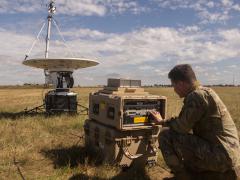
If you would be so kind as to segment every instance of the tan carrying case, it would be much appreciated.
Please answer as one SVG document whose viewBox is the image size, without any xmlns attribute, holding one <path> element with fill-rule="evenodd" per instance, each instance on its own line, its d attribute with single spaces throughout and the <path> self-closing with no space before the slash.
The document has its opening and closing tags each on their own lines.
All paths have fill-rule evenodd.
<svg viewBox="0 0 240 180">
<path fill-rule="evenodd" d="M 84 125 L 85 137 L 85 145 L 90 148 L 92 148 L 97 151 L 101 153 L 103 161 L 112 164 L 121 165 L 119 166 L 127 167 L 133 164 L 141 165 L 144 164 L 155 164 L 157 160 L 158 150 L 158 135 L 160 130 L 160 126 L 146 126 L 145 128 L 141 128 L 132 130 L 121 131 L 117 129 L 110 126 L 105 125 L 93 120 L 86 120 Z"/>
<path fill-rule="evenodd" d="M 115 128 L 121 130 L 129 130 L 133 129 L 147 126 L 151 125 L 151 121 L 148 118 L 148 114 L 147 114 L 149 110 L 154 110 L 158 111 L 161 115 L 164 120 L 166 116 L 166 110 L 167 98 L 163 96 L 152 95 L 146 92 L 145 93 L 143 88 L 117 88 L 105 87 L 104 89 L 94 93 L 91 93 L 89 97 L 89 119 L 92 119 L 101 123 Z"/>
</svg>

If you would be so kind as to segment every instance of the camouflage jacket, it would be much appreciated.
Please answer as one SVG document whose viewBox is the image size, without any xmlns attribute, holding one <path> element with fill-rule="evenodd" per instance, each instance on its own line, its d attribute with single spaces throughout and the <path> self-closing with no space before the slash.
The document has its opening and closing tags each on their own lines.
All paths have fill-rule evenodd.
<svg viewBox="0 0 240 180">
<path fill-rule="evenodd" d="M 200 86 L 193 91 L 188 94 L 184 100 L 184 104 L 180 113 L 177 118 L 173 118 L 166 122 L 165 124 L 177 132 L 182 133 L 188 133 L 191 131 L 196 135 L 204 139 L 209 142 L 213 146 L 221 146 L 226 152 L 229 157 L 231 162 L 231 166 L 235 167 L 240 165 L 240 148 L 239 141 L 238 132 L 229 112 L 226 107 L 222 101 L 219 97 L 212 89 Z"/>
</svg>

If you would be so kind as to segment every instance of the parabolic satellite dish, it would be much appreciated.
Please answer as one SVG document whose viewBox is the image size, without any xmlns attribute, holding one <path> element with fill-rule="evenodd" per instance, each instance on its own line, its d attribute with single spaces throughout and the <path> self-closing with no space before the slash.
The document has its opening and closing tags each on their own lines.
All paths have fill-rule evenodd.
<svg viewBox="0 0 240 180">
<path fill-rule="evenodd" d="M 31 67 L 43 69 L 54 70 L 60 70 L 64 69 L 75 70 L 90 67 L 95 66 L 99 64 L 97 61 L 89 60 L 90 59 L 76 58 L 38 58 L 36 59 L 31 59 L 23 61 L 23 64 Z"/>
<path fill-rule="evenodd" d="M 43 69 L 45 77 L 45 85 L 52 85 L 56 89 L 46 93 L 44 103 L 42 106 L 45 106 L 46 112 L 77 112 L 77 106 L 79 105 L 77 101 L 77 94 L 70 91 L 74 84 L 73 71 L 79 69 L 95 66 L 99 64 L 98 62 L 93 60 L 81 58 L 65 58 L 61 57 L 57 58 L 49 58 L 49 50 L 51 29 L 52 21 L 61 36 L 61 33 L 57 24 L 53 17 L 56 11 L 54 0 L 51 0 L 48 6 L 47 29 L 46 41 L 45 57 L 37 58 L 27 59 L 35 44 L 39 38 L 43 29 L 45 28 L 45 21 L 37 36 L 37 38 L 32 45 L 28 53 L 25 57 L 25 59 L 22 63 L 27 66 Z M 64 38 L 62 37 L 63 42 L 65 42 Z"/>
</svg>

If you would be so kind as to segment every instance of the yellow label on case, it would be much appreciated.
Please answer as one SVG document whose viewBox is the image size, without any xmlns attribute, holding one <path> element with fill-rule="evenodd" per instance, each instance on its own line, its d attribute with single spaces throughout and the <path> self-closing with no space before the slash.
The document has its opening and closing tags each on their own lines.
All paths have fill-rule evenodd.
<svg viewBox="0 0 240 180">
<path fill-rule="evenodd" d="M 100 101 L 100 109 L 103 109 L 101 110 L 105 109 L 106 104 L 103 100 L 101 103 Z"/>
<path fill-rule="evenodd" d="M 147 117 L 134 117 L 134 123 L 141 123 L 148 122 L 148 121 Z"/>
</svg>

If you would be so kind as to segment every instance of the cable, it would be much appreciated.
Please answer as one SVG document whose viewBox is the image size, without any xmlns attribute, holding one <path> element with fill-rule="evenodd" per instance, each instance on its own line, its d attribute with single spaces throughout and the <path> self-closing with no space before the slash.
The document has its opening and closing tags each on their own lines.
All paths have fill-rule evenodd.
<svg viewBox="0 0 240 180">
<path fill-rule="evenodd" d="M 53 18 L 54 25 L 55 25 L 61 38 L 62 38 L 62 40 L 65 46 L 68 50 L 70 52 L 71 56 L 74 56 L 72 52 L 73 51 L 71 51 L 69 46 L 67 46 L 66 41 L 63 36 L 60 30 L 60 29 L 57 24 L 56 20 Z"/>
<path fill-rule="evenodd" d="M 64 45 L 68 50 L 72 57 L 73 56 L 74 58 L 74 55 L 71 50 L 71 48 L 67 45 L 66 41 L 63 36 L 58 25 L 57 20 L 56 22 L 55 18 L 52 17 L 52 19 L 62 40 Z M 34 42 L 33 42 L 31 47 L 27 54 L 26 53 L 24 61 L 25 60 L 26 60 L 30 54 L 36 44 L 37 40 L 38 41 L 43 29 L 44 29 L 44 28 L 46 24 L 46 22 L 44 22 L 38 34 L 37 33 L 37 37 Z M 44 4 L 44 0 L 42 0 L 42 5 Z M 53 0 L 52 2 L 54 2 Z"/>
<path fill-rule="evenodd" d="M 37 37 L 33 43 L 30 49 L 26 55 L 25 59 L 25 61 L 31 52 L 36 43 L 39 39 L 39 37 L 42 31 L 45 26 L 46 22 L 44 22 L 37 36 Z"/>
</svg>

